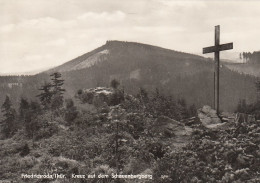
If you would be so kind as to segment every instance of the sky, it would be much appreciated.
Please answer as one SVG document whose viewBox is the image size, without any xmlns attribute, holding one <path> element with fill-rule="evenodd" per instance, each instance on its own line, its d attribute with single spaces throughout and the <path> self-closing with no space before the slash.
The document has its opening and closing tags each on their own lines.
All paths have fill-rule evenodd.
<svg viewBox="0 0 260 183">
<path fill-rule="evenodd" d="M 260 43 L 260 1 L 246 1 L 241 0 L 235 1 L 226 0 L 210 1 L 196 0 L 192 1 L 162 0 L 0 0 L 0 74 L 21 73 L 35 71 L 45 69 L 59 65 L 105 44 L 106 40 L 111 40 L 130 41 L 144 43 L 184 52 L 195 53 L 202 53 L 202 47 L 213 46 L 214 40 L 214 25 L 220 25 L 220 43 L 234 42 L 234 47 L 233 52 L 252 51 L 258 51 Z"/>
</svg>

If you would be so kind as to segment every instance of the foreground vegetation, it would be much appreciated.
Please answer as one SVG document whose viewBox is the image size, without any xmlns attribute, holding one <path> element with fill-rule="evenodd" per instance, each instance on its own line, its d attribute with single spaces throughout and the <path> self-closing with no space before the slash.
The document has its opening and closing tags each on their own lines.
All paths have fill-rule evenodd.
<svg viewBox="0 0 260 183">
<path fill-rule="evenodd" d="M 7 96 L 2 108 L 4 115 L 2 122 L 2 140 L 0 140 L 0 180 L 13 180 L 19 182 L 94 182 L 154 182 L 158 183 L 183 182 L 259 182 L 260 162 L 260 126 L 256 119 L 228 123 L 218 129 L 209 129 L 203 126 L 197 118 L 188 119 L 196 114 L 196 109 L 194 105 L 187 107 L 185 100 L 162 95 L 157 89 L 153 94 L 148 94 L 142 87 L 137 96 L 132 96 L 125 93 L 116 80 L 111 81 L 111 88 L 100 88 L 78 91 L 74 99 L 63 100 L 63 82 L 60 73 L 51 75 L 51 82 L 43 85 L 38 96 L 40 103 L 21 99 L 19 112 L 15 111 L 9 98 Z M 22 174 L 64 174 L 67 179 L 30 179 L 22 178 Z M 152 179 L 115 179 L 111 177 L 112 174 L 129 175 L 152 175 Z M 71 178 L 75 175 L 97 175 L 93 178 Z M 259 102 L 256 102 L 253 112 L 258 115 L 259 109 Z M 106 178 L 97 178 L 98 174 L 110 176 Z"/>
</svg>

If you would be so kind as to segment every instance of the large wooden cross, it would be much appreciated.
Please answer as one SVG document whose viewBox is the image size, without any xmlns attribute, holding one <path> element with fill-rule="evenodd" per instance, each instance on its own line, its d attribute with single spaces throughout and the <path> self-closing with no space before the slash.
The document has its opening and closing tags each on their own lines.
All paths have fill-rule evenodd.
<svg viewBox="0 0 260 183">
<path fill-rule="evenodd" d="M 233 49 L 233 43 L 229 43 L 220 45 L 220 26 L 218 25 L 216 26 L 215 27 L 215 46 L 214 46 L 203 48 L 203 54 L 207 53 L 211 53 L 214 52 L 215 67 L 214 78 L 214 108 L 216 109 L 218 116 L 219 114 L 219 71 L 220 61 L 219 59 L 220 51 L 228 50 Z M 216 74 L 216 78 L 215 80 L 215 76 Z"/>
</svg>

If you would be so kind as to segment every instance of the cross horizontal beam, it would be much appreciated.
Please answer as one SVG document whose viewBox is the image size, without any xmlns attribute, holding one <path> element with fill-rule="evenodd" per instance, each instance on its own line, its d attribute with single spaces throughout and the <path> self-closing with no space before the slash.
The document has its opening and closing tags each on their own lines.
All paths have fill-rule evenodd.
<svg viewBox="0 0 260 183">
<path fill-rule="evenodd" d="M 225 50 L 233 49 L 233 43 L 225 43 L 227 44 L 218 45 L 209 47 L 203 48 L 203 54 L 208 53 L 217 52 Z"/>
</svg>

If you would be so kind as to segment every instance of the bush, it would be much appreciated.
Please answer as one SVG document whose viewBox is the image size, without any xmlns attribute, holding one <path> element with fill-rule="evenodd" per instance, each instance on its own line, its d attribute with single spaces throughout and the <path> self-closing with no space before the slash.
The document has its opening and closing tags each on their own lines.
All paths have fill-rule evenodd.
<svg viewBox="0 0 260 183">
<path fill-rule="evenodd" d="M 74 103 L 72 99 L 68 99 L 64 102 L 66 102 L 65 117 L 65 121 L 67 121 L 69 125 L 77 118 L 78 114 L 77 108 L 74 105 Z"/>
<path fill-rule="evenodd" d="M 45 126 L 40 128 L 37 132 L 35 136 L 35 140 L 38 140 L 44 138 L 48 138 L 52 136 L 54 134 L 58 132 L 58 127 L 54 124 L 48 124 Z"/>
<path fill-rule="evenodd" d="M 31 168 L 37 164 L 37 161 L 35 157 L 31 156 L 27 156 L 25 157 L 24 157 L 18 160 L 17 164 L 19 168 L 20 167 L 22 169 L 26 169 Z"/>
<path fill-rule="evenodd" d="M 109 105 L 113 105 L 111 106 L 117 105 L 123 102 L 121 101 L 124 101 L 124 94 L 122 90 L 118 90 L 118 89 L 114 91 L 109 101 Z"/>
<path fill-rule="evenodd" d="M 30 152 L 30 150 L 28 144 L 26 143 L 21 149 L 20 156 L 24 157 L 25 156 L 29 154 Z"/>
</svg>

